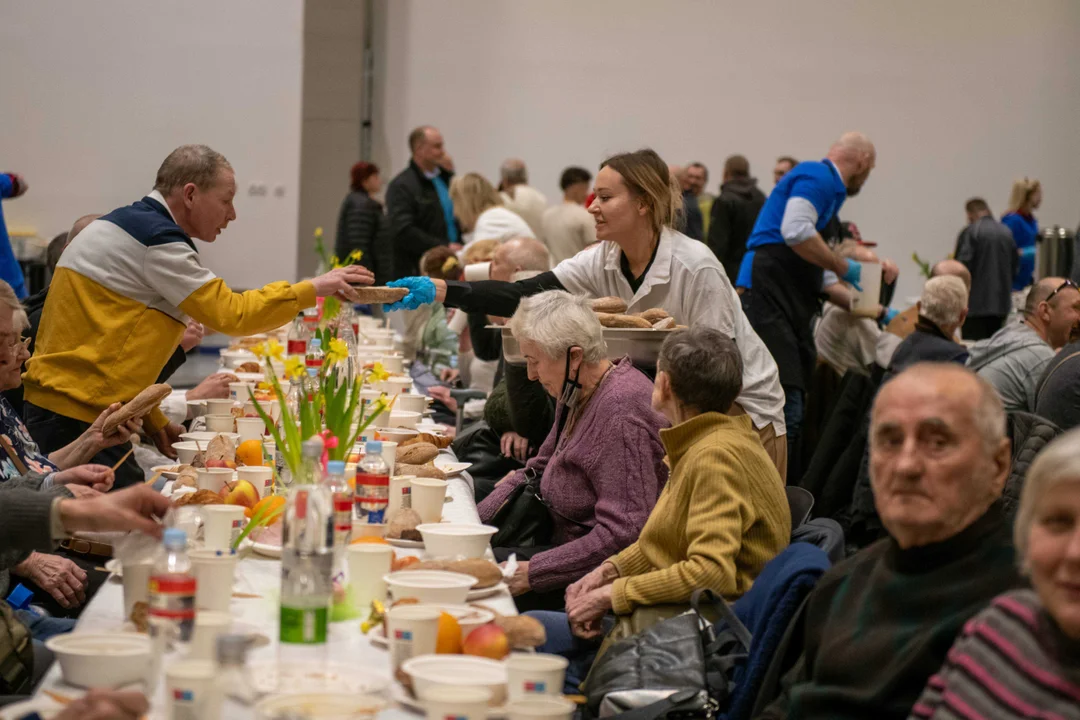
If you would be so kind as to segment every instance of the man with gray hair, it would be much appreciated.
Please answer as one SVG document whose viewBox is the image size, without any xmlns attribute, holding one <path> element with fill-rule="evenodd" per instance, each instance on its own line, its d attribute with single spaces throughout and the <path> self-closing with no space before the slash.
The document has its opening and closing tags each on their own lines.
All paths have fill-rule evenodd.
<svg viewBox="0 0 1080 720">
<path fill-rule="evenodd" d="M 222 279 L 202 265 L 193 239 L 211 243 L 237 215 L 232 203 L 237 189 L 233 168 L 221 154 L 204 145 L 184 145 L 171 152 L 158 169 L 153 191 L 141 200 L 91 221 L 62 254 L 43 310 L 34 353 L 25 374 L 26 424 L 45 454 L 73 442 L 113 402 L 127 402 L 154 381 L 181 340 L 189 319 L 228 335 L 252 335 L 282 326 L 321 297 L 333 295 L 349 301 L 358 299 L 352 285 L 373 283 L 372 273 L 359 265 L 338 269 L 301 283 L 277 282 L 242 293 L 233 292 Z M 145 418 L 144 429 L 163 453 L 174 458 L 172 444 L 183 430 L 156 408 Z M 116 488 L 143 481 L 143 474 L 132 456 L 116 472 Z M 127 443 L 99 453 L 92 461 L 111 466 L 127 455 Z"/>
<path fill-rule="evenodd" d="M 963 364 L 968 360 L 968 350 L 956 341 L 957 333 L 967 316 L 967 289 L 962 281 L 954 276 L 939 276 L 928 280 L 917 304 L 918 314 L 915 331 L 901 342 L 892 356 L 885 379 L 897 374 L 909 366 L 919 362 L 953 362 Z"/>
<path fill-rule="evenodd" d="M 505 160 L 500 167 L 500 192 L 505 207 L 520 216 L 525 221 L 536 236 L 542 240 L 542 218 L 547 206 L 546 197 L 536 189 L 528 185 L 528 172 L 523 160 L 515 158 Z"/>
<path fill-rule="evenodd" d="M 883 386 L 871 410 L 870 471 L 875 505 L 889 536 L 834 567 L 821 579 L 806 601 L 802 635 L 803 655 L 785 678 L 783 694 L 757 718 L 902 720 L 907 718 L 927 681 L 940 667 L 950 646 L 963 625 L 997 595 L 1020 585 L 1010 534 L 1000 499 L 1011 464 L 1004 409 L 993 387 L 967 369 L 955 364 L 919 363 L 907 369 Z"/>
</svg>

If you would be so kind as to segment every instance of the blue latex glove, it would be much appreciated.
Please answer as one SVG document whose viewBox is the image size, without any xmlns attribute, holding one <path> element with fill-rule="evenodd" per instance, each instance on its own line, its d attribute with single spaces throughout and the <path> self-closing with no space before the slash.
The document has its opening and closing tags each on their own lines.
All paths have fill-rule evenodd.
<svg viewBox="0 0 1080 720">
<path fill-rule="evenodd" d="M 1021 258 L 1034 258 L 1036 253 L 1036 248 L 1034 245 L 1022 249 L 1019 251 Z"/>
<path fill-rule="evenodd" d="M 862 264 L 854 259 L 847 259 L 847 269 L 841 277 L 841 280 L 848 282 L 857 290 L 861 292 L 863 290 L 859 284 L 861 278 L 861 272 Z"/>
<path fill-rule="evenodd" d="M 892 320 L 900 314 L 900 311 L 892 308 L 885 308 L 883 316 L 880 322 L 883 326 L 887 326 Z"/>
<path fill-rule="evenodd" d="M 384 311 L 388 312 L 398 310 L 415 310 L 424 305 L 435 302 L 436 292 L 435 286 L 429 277 L 415 276 L 404 278 L 387 283 L 387 287 L 401 287 L 406 288 L 410 291 L 402 300 L 388 305 L 384 305 Z"/>
</svg>

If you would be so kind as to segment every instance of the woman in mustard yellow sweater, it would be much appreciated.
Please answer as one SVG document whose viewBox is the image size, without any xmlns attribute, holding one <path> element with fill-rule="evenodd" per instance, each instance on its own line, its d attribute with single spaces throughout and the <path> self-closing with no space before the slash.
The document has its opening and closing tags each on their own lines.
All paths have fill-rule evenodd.
<svg viewBox="0 0 1080 720">
<path fill-rule="evenodd" d="M 637 541 L 568 588 L 566 595 L 566 613 L 535 613 L 549 632 L 544 651 L 574 656 L 567 676 L 569 685 L 582 678 L 592 660 L 587 651 L 603 633 L 603 620 L 609 612 L 635 621 L 629 624 L 638 632 L 654 621 L 679 612 L 672 607 L 687 603 L 695 588 L 709 588 L 731 601 L 745 593 L 765 564 L 787 546 L 790 536 L 790 514 L 783 483 L 747 415 L 733 416 L 726 414 L 741 390 L 742 360 L 735 343 L 714 328 L 698 327 L 672 334 L 661 349 L 652 403 L 673 425 L 659 432 L 671 466 L 671 475 Z M 669 606 L 654 613 L 635 613 L 639 608 Z"/>
</svg>

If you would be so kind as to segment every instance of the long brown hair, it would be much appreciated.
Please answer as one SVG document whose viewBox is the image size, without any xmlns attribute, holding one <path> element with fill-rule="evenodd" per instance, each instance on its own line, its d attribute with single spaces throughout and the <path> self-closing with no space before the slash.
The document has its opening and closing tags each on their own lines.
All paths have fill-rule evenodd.
<svg viewBox="0 0 1080 720">
<path fill-rule="evenodd" d="M 599 168 L 610 167 L 619 173 L 633 196 L 641 200 L 646 206 L 655 232 L 659 234 L 664 227 L 675 227 L 683 210 L 681 190 L 676 180 L 671 174 L 667 165 L 654 150 L 647 148 L 638 151 L 618 154 L 610 157 L 601 164 Z"/>
</svg>

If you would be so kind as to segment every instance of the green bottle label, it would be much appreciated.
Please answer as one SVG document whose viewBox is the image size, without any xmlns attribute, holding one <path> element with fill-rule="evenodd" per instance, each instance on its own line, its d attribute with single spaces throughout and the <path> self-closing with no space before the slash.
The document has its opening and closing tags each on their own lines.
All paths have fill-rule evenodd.
<svg viewBox="0 0 1080 720">
<path fill-rule="evenodd" d="M 328 607 L 306 608 L 294 608 L 281 605 L 280 610 L 280 642 L 296 644 L 318 644 L 327 642 L 328 626 Z"/>
</svg>

